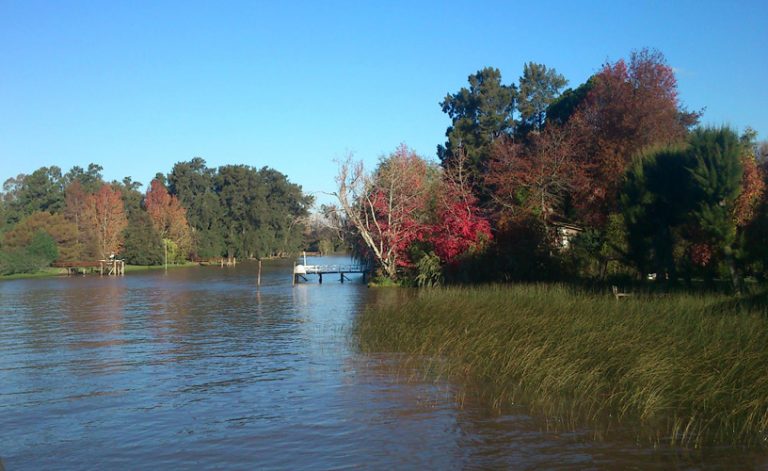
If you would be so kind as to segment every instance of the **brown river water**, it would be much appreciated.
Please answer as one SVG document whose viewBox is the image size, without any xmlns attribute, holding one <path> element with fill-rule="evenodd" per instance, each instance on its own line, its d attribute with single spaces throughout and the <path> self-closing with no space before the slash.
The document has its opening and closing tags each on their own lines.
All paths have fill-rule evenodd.
<svg viewBox="0 0 768 471">
<path fill-rule="evenodd" d="M 363 286 L 357 275 L 343 285 L 333 276 L 326 276 L 320 286 L 315 278 L 291 287 L 291 262 L 265 262 L 261 287 L 256 287 L 256 263 L 245 263 L 233 268 L 206 267 L 128 273 L 125 277 L 76 276 L 0 282 L 0 460 L 5 470 L 318 469 L 768 469 L 768 457 L 764 452 L 723 449 L 685 450 L 644 446 L 620 439 L 594 440 L 589 431 L 556 432 L 522 406 L 499 413 L 470 394 L 457 394 L 474 388 L 428 378 L 410 367 L 396 354 L 361 354 L 349 332 L 356 314 L 383 292 Z M 341 260 L 314 260 L 334 264 Z"/>
</svg>

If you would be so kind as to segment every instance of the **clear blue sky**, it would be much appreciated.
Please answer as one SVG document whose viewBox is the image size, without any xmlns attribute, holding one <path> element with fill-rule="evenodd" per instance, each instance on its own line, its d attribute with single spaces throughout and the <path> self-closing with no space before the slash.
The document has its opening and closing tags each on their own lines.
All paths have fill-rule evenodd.
<svg viewBox="0 0 768 471">
<path fill-rule="evenodd" d="M 348 1 L 267 2 L 117 1 L 88 2 L 0 0 L 0 180 L 54 164 L 66 171 L 74 165 L 102 164 L 107 180 L 130 176 L 146 185 L 156 172 L 168 173 L 175 162 L 202 156 L 211 167 L 232 163 L 274 167 L 309 192 L 334 191 L 335 160 L 350 151 L 370 165 L 403 141 L 424 156 L 433 157 L 449 122 L 437 103 L 466 84 L 467 76 L 488 65 L 500 68 L 505 83 L 516 82 L 526 61 L 535 61 L 557 69 L 577 87 L 605 62 L 627 57 L 631 50 L 648 47 L 660 49 L 677 72 L 681 100 L 691 109 L 706 108 L 703 123 L 756 128 L 760 139 L 768 139 L 768 27 L 768 1 L 711 1 L 495 2 Z M 332 200 L 318 193 L 321 203 Z"/>
</svg>

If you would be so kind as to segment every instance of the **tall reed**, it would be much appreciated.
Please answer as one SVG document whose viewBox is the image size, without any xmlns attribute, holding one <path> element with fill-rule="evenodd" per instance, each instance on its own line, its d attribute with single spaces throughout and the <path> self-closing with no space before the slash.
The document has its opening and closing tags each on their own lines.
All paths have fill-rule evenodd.
<svg viewBox="0 0 768 471">
<path fill-rule="evenodd" d="M 655 442 L 691 446 L 722 444 L 742 446 L 764 446 L 768 437 L 768 312 L 763 304 L 746 308 L 720 295 L 695 296 L 631 297 L 617 301 L 609 294 L 581 293 L 563 285 L 521 285 L 423 290 L 407 300 L 376 304 L 357 317 L 355 328 L 362 350 L 372 352 L 393 351 L 438 358 L 445 373 L 457 376 L 470 375 L 475 383 L 485 384 L 497 405 L 525 401 L 532 410 L 568 423 L 604 427 L 629 427 L 637 437 Z"/>
</svg>

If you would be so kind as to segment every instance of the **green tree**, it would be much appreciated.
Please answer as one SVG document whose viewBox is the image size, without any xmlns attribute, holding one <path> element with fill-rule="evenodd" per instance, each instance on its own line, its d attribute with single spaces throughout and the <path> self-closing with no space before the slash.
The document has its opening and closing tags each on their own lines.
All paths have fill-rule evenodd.
<svg viewBox="0 0 768 471">
<path fill-rule="evenodd" d="M 115 181 L 112 182 L 112 187 L 120 191 L 126 213 L 128 215 L 142 210 L 141 204 L 143 195 L 139 190 L 142 186 L 141 182 L 133 181 L 131 177 L 127 175 L 121 182 Z"/>
<path fill-rule="evenodd" d="M 269 220 L 268 224 L 275 233 L 276 255 L 280 255 L 298 251 L 304 244 L 304 231 L 307 222 L 308 210 L 312 206 L 314 199 L 311 195 L 304 195 L 300 186 L 291 183 L 285 175 L 271 168 L 263 167 L 259 172 L 259 176 L 268 189 L 266 202 L 268 208 Z"/>
<path fill-rule="evenodd" d="M 627 173 L 622 191 L 619 197 L 620 205 L 627 229 L 627 258 L 637 269 L 640 276 L 652 272 L 656 272 L 660 281 L 668 278 L 674 281 L 677 275 L 674 251 L 680 240 L 682 226 L 688 222 L 688 217 L 696 204 L 693 197 L 694 191 L 689 170 L 692 164 L 692 159 L 684 147 L 666 147 L 649 151 L 639 157 Z"/>
<path fill-rule="evenodd" d="M 90 163 L 86 171 L 80 166 L 73 166 L 64 176 L 64 180 L 65 186 L 71 185 L 72 183 L 77 182 L 81 185 L 84 191 L 88 193 L 95 193 L 101 186 L 104 183 L 102 175 L 103 166 L 94 163 Z"/>
<path fill-rule="evenodd" d="M 206 168 L 204 159 L 196 158 L 188 162 L 177 163 L 168 177 L 169 193 L 177 197 L 187 212 L 187 220 L 192 228 L 197 252 L 202 257 L 222 256 L 255 257 L 284 254 L 298 251 L 303 245 L 304 222 L 312 203 L 312 198 L 302 193 L 301 187 L 290 182 L 286 176 L 275 170 L 266 167 L 259 169 L 244 165 L 225 165 L 216 170 Z"/>
<path fill-rule="evenodd" d="M 586 82 L 580 85 L 575 89 L 570 88 L 566 90 L 558 97 L 553 100 L 546 109 L 545 118 L 547 124 L 552 123 L 560 125 L 564 125 L 576 111 L 579 106 L 584 102 L 594 85 L 594 77 L 590 77 Z"/>
<path fill-rule="evenodd" d="M 709 243 L 721 253 L 729 271 L 733 287 L 737 294 L 741 294 L 741 276 L 736 267 L 734 255 L 737 238 L 737 225 L 733 215 L 736 202 L 741 192 L 741 185 L 743 170 L 741 159 L 743 149 L 738 136 L 733 130 L 726 128 L 701 128 L 694 131 L 690 140 L 689 154 L 695 161 L 690 170 L 693 181 L 697 184 L 698 203 L 693 213 L 697 220 L 699 226 L 707 238 Z"/>
<path fill-rule="evenodd" d="M 77 245 L 85 249 L 89 249 L 92 244 L 92 235 L 85 230 L 84 214 L 85 216 L 85 206 L 88 194 L 79 181 L 72 181 L 65 189 L 65 207 L 63 213 L 66 219 L 74 225 L 76 233 L 76 241 Z M 85 255 L 86 250 L 81 250 L 79 255 Z"/>
<path fill-rule="evenodd" d="M 521 134 L 525 134 L 531 130 L 540 130 L 544 125 L 548 106 L 560 95 L 560 91 L 569 82 L 553 68 L 549 69 L 544 65 L 530 62 L 524 65 L 523 75 L 519 79 L 517 107 L 521 117 Z"/>
<path fill-rule="evenodd" d="M 121 255 L 127 263 L 135 265 L 158 265 L 162 263 L 164 255 L 163 250 L 163 241 L 153 226 L 148 214 L 144 211 L 128 213 L 128 226 L 124 233 L 124 244 L 121 251 Z"/>
<path fill-rule="evenodd" d="M 0 251 L 0 275 L 7 275 L 19 273 L 32 273 L 37 271 L 44 267 L 49 266 L 58 256 L 58 251 L 56 243 L 50 235 L 42 231 L 37 231 L 31 238 L 27 246 L 20 248 L 7 247 Z"/>
<path fill-rule="evenodd" d="M 224 229 L 224 237 L 227 257 L 247 257 L 254 254 L 249 252 L 249 248 L 260 251 L 271 242 L 258 231 L 265 216 L 266 188 L 259 184 L 256 172 L 250 167 L 243 165 L 229 165 L 219 167 L 215 182 L 223 210 L 222 220 Z"/>
<path fill-rule="evenodd" d="M 38 211 L 59 212 L 64 206 L 64 180 L 59 167 L 52 166 L 39 168 L 29 175 L 20 175 L 14 179 L 8 179 L 4 184 L 4 198 L 7 205 L 7 221 L 11 223 L 17 222 L 26 216 Z"/>
<path fill-rule="evenodd" d="M 223 255 L 225 251 L 223 215 L 223 209 L 214 180 L 216 176 L 216 170 L 207 168 L 205 161 L 199 157 L 195 157 L 191 161 L 176 163 L 167 178 L 167 185 L 170 194 L 177 197 L 187 212 L 186 216 L 193 233 L 194 246 L 193 251 L 197 256 L 205 258 L 217 257 Z"/>
<path fill-rule="evenodd" d="M 37 258 L 41 266 L 46 266 L 58 258 L 59 252 L 55 240 L 47 232 L 40 230 L 35 233 L 26 249 L 30 255 Z"/>
<path fill-rule="evenodd" d="M 509 135 L 513 132 L 515 124 L 513 117 L 517 92 L 515 85 L 502 85 L 501 73 L 497 68 L 486 67 L 475 74 L 468 76 L 469 88 L 461 88 L 456 94 L 448 94 L 440 104 L 444 113 L 448 114 L 452 122 L 446 131 L 447 143 L 438 146 L 438 155 L 443 166 L 449 168 L 462 153 L 466 153 L 467 165 L 473 185 L 482 194 L 489 192 L 481 186 L 481 177 L 484 173 L 486 164 L 490 156 L 492 143 L 501 136 Z"/>
<path fill-rule="evenodd" d="M 6 250 L 0 251 L 0 275 L 9 275 L 21 273 L 33 273 L 41 268 L 36 258 L 30 257 L 28 253 L 24 250 L 15 249 L 17 250 Z"/>
</svg>

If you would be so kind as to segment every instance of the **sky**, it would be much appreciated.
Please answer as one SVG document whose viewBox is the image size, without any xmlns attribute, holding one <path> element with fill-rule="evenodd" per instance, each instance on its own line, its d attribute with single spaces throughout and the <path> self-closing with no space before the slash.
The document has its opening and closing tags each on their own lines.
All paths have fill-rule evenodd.
<svg viewBox="0 0 768 471">
<path fill-rule="evenodd" d="M 415 1 L 163 1 L 97 2 L 0 0 L 0 181 L 53 164 L 65 171 L 76 165 L 86 168 L 90 162 L 101 164 L 107 181 L 129 176 L 146 185 L 158 172 L 169 173 L 175 163 L 202 156 L 210 167 L 231 164 L 273 167 L 323 203 L 332 202 L 338 161 L 351 154 L 370 169 L 403 142 L 425 157 L 436 159 L 436 146 L 444 141 L 450 121 L 438 103 L 467 84 L 467 77 L 488 65 L 501 69 L 504 84 L 516 83 L 526 62 L 533 61 L 558 70 L 575 88 L 607 62 L 627 58 L 631 51 L 647 47 L 660 50 L 677 73 L 680 99 L 689 110 L 705 110 L 701 123 L 757 129 L 760 139 L 768 139 L 768 37 L 766 1 L 641 1 L 549 2 L 489 1 L 427 2 Z"/>
</svg>

